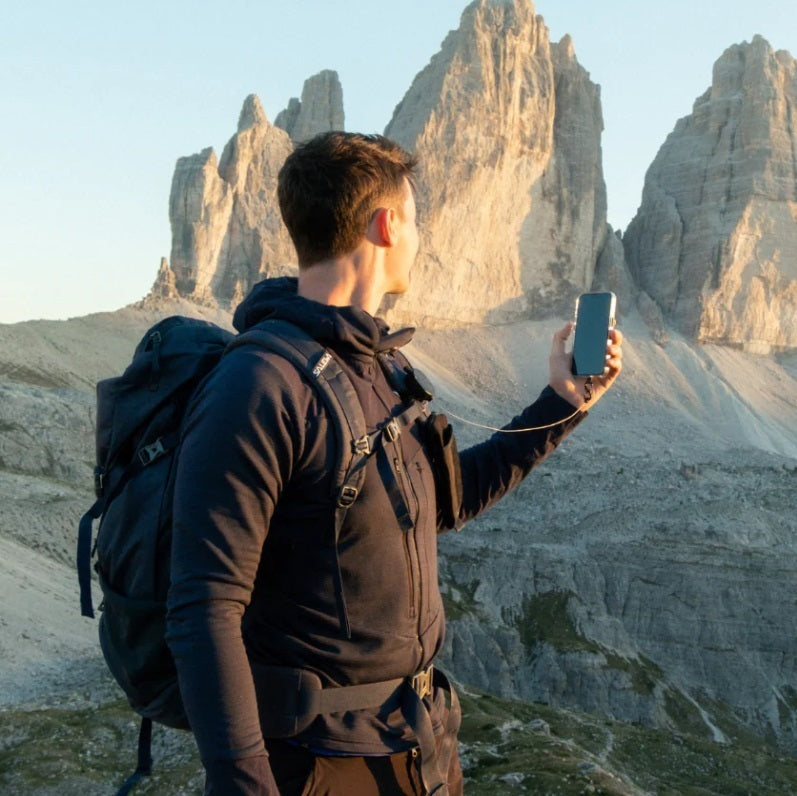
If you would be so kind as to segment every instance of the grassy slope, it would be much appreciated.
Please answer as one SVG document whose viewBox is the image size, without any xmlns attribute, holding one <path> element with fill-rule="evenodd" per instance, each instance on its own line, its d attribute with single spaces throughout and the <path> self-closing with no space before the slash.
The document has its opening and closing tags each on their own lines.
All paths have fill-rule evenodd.
<svg viewBox="0 0 797 796">
<path fill-rule="evenodd" d="M 464 714 L 460 748 L 468 796 L 495 796 L 514 793 L 569 794 L 719 794 L 723 796 L 785 794 L 797 791 L 797 760 L 783 756 L 763 744 L 724 746 L 694 736 L 647 729 L 535 704 L 510 701 L 460 688 Z M 0 713 L 0 792 L 9 796 L 55 794 L 81 796 L 110 793 L 134 768 L 137 725 L 122 701 L 81 709 L 18 710 Z M 155 739 L 156 771 L 134 791 L 141 794 L 201 794 L 203 778 L 190 735 L 157 729 Z"/>
</svg>

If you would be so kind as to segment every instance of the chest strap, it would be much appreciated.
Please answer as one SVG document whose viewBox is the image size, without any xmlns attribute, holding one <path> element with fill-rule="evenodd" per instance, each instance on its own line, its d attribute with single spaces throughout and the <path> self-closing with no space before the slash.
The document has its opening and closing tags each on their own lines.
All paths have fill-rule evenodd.
<svg viewBox="0 0 797 796">
<path fill-rule="evenodd" d="M 376 442 L 377 468 L 381 480 L 384 486 L 394 514 L 401 529 L 405 533 L 413 529 L 415 523 L 407 503 L 407 496 L 402 489 L 397 478 L 395 467 L 399 466 L 403 467 L 403 457 L 390 456 L 388 445 L 397 442 L 403 430 L 412 425 L 417 420 L 426 416 L 426 410 L 423 404 L 414 403 L 393 418 L 375 433 L 378 438 Z M 397 459 L 398 464 L 391 464 L 391 458 Z"/>
</svg>

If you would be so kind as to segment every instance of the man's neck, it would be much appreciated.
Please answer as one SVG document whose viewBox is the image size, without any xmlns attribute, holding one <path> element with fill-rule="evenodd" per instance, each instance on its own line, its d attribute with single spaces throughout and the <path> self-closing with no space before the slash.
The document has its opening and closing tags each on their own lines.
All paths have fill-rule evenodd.
<svg viewBox="0 0 797 796">
<path fill-rule="evenodd" d="M 375 316 L 384 295 L 380 280 L 374 276 L 375 271 L 370 264 L 355 255 L 316 263 L 308 267 L 300 268 L 299 274 L 298 295 L 317 302 L 333 306 L 355 306 Z"/>
</svg>

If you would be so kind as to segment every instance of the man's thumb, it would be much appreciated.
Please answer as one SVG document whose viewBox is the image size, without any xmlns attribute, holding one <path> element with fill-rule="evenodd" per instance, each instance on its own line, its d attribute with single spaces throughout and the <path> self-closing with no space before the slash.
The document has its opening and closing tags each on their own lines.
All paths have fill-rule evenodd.
<svg viewBox="0 0 797 796">
<path fill-rule="evenodd" d="M 564 327 L 555 333 L 553 337 L 552 354 L 565 354 L 565 344 L 570 335 L 574 325 L 572 322 L 568 322 Z"/>
</svg>

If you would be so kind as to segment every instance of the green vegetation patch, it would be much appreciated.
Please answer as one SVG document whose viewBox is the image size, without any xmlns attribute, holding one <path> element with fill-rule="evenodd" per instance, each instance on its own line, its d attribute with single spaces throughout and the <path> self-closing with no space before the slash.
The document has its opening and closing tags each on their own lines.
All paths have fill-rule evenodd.
<svg viewBox="0 0 797 796">
<path fill-rule="evenodd" d="M 716 794 L 720 796 L 781 796 L 797 791 L 797 759 L 787 756 L 771 747 L 763 747 L 759 744 L 752 748 L 741 744 L 719 744 L 707 738 L 693 735 L 621 725 L 622 729 L 615 734 L 614 744 L 610 759 L 615 767 L 632 775 L 636 784 L 661 796 L 696 796 L 700 794 Z"/>
<path fill-rule="evenodd" d="M 478 612 L 478 607 L 475 597 L 475 593 L 480 583 L 479 579 L 466 583 L 458 583 L 454 585 L 447 581 L 441 592 L 445 613 L 448 620 L 456 620 L 468 616 L 476 616 Z"/>
<path fill-rule="evenodd" d="M 632 658 L 624 657 L 581 634 L 572 619 L 569 610 L 570 600 L 579 598 L 572 591 L 540 593 L 524 599 L 519 614 L 507 616 L 508 621 L 516 628 L 526 649 L 530 654 L 537 644 L 547 643 L 560 653 L 580 652 L 603 656 L 607 668 L 627 673 L 632 690 L 642 695 L 653 695 L 657 686 L 665 681 L 664 673 L 658 665 L 643 656 Z"/>
<path fill-rule="evenodd" d="M 524 598 L 520 611 L 513 616 L 507 617 L 516 628 L 525 647 L 530 652 L 538 643 L 546 642 L 559 652 L 586 652 L 599 654 L 603 652 L 601 646 L 579 633 L 568 611 L 569 600 L 578 598 L 572 591 L 542 593 Z"/>
<path fill-rule="evenodd" d="M 113 793 L 136 768 L 138 719 L 125 702 L 120 700 L 90 708 L 74 709 L 16 710 L 0 712 L 0 792 L 6 796 L 50 796 L 85 796 Z M 152 776 L 144 779 L 135 789 L 136 794 L 166 794 L 177 796 L 202 793 L 204 778 L 193 739 L 189 733 L 168 730 L 156 725 L 153 731 L 153 756 L 155 764 Z"/>
<path fill-rule="evenodd" d="M 463 769 L 467 779 L 467 796 L 495 796 L 517 792 L 544 794 L 623 794 L 649 792 L 662 796 L 696 796 L 700 794 L 774 796 L 797 792 L 797 760 L 756 739 L 752 745 L 744 743 L 718 744 L 700 735 L 651 729 L 539 704 L 510 701 L 470 690 L 462 695 L 464 718 L 461 732 Z"/>
<path fill-rule="evenodd" d="M 584 721 L 575 714 L 535 704 L 505 700 L 481 692 L 459 689 L 463 711 L 463 723 L 460 735 L 461 762 L 466 780 L 465 793 L 469 796 L 502 796 L 513 793 L 564 794 L 630 794 L 634 792 L 629 783 L 616 773 L 608 770 L 588 748 L 600 750 L 605 748 L 610 737 L 599 720 Z"/>
<path fill-rule="evenodd" d="M 464 714 L 459 746 L 468 796 L 506 796 L 513 793 L 562 795 L 601 794 L 620 796 L 650 792 L 661 796 L 736 795 L 775 796 L 797 792 L 797 761 L 758 739 L 751 745 L 741 741 L 723 745 L 697 734 L 650 729 L 539 704 L 507 700 L 468 688 L 458 687 Z M 0 792 L 6 796 L 104 796 L 115 791 L 135 767 L 138 722 L 124 702 L 115 701 L 92 708 L 0 711 Z M 156 727 L 153 738 L 154 772 L 133 791 L 137 794 L 172 796 L 200 796 L 203 790 L 203 775 L 191 735 Z M 720 712 L 712 705 L 712 717 Z"/>
</svg>

